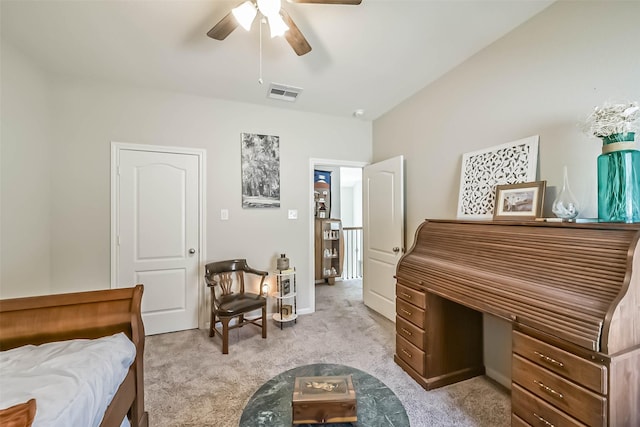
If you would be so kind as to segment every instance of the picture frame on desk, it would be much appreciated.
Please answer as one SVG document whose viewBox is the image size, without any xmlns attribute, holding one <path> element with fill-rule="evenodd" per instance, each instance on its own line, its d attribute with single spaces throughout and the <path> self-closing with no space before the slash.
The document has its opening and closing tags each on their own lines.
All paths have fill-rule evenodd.
<svg viewBox="0 0 640 427">
<path fill-rule="evenodd" d="M 282 288 L 283 289 L 278 289 L 278 291 L 285 295 L 289 294 L 291 290 L 291 282 L 290 278 L 286 277 L 285 277 L 281 279 L 280 284 Z"/>
<path fill-rule="evenodd" d="M 542 216 L 543 205 L 546 186 L 546 181 L 537 181 L 515 184 L 497 185 L 495 199 L 494 220 L 530 220 L 538 218 Z"/>
<path fill-rule="evenodd" d="M 282 305 L 281 311 L 282 317 L 282 319 L 286 319 L 290 317 L 293 314 L 292 307 L 291 305 L 284 304 L 286 305 Z"/>
</svg>

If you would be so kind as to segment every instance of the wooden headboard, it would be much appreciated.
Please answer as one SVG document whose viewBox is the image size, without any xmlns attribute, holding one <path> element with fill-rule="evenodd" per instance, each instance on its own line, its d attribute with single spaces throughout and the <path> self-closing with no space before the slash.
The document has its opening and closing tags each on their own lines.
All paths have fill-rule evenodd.
<svg viewBox="0 0 640 427">
<path fill-rule="evenodd" d="M 144 339 L 144 329 L 140 314 L 140 308 L 143 289 L 142 284 L 135 287 L 95 291 L 0 300 L 0 350 L 5 350 L 28 344 L 36 345 L 49 342 L 81 338 L 91 339 L 123 332 L 138 346 Z"/>
<path fill-rule="evenodd" d="M 135 287 L 0 300 L 0 350 L 6 350 L 29 344 L 38 345 L 43 343 L 76 339 L 92 339 L 124 332 L 132 341 L 136 347 L 136 358 L 127 376 L 107 409 L 101 427 L 119 426 L 124 416 L 129 414 L 132 427 L 144 427 L 148 425 L 148 416 L 144 409 L 144 392 L 143 363 L 145 332 L 141 316 L 142 284 Z"/>
</svg>

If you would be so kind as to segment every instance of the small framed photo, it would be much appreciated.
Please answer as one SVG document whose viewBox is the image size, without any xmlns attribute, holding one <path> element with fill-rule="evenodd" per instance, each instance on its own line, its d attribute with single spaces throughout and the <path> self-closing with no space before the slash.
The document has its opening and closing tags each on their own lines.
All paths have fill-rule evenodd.
<svg viewBox="0 0 640 427">
<path fill-rule="evenodd" d="M 501 185 L 496 185 L 496 193 L 494 215 L 494 220 L 525 220 L 534 219 L 542 216 L 542 212 L 546 185 L 546 181 L 537 181 L 524 183 Z"/>
<path fill-rule="evenodd" d="M 283 320 L 284 319 L 288 318 L 293 314 L 292 310 L 292 306 L 290 305 L 283 305 L 281 311 Z"/>
</svg>

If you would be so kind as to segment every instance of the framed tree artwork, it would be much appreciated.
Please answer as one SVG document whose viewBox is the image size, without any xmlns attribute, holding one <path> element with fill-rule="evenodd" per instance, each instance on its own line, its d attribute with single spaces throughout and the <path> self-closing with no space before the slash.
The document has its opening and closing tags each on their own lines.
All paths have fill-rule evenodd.
<svg viewBox="0 0 640 427">
<path fill-rule="evenodd" d="M 247 133 L 241 133 L 242 181 L 242 208 L 280 208 L 280 163 L 279 136 L 266 135 Z"/>
</svg>

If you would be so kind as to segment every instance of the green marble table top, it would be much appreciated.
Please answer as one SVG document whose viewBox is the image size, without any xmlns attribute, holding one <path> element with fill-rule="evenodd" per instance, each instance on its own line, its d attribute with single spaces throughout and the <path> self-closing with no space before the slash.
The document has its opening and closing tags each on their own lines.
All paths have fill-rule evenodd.
<svg viewBox="0 0 640 427">
<path fill-rule="evenodd" d="M 258 389 L 250 399 L 243 411 L 240 421 L 240 427 L 287 427 L 292 425 L 292 400 L 295 377 L 351 375 L 356 393 L 357 411 L 358 422 L 352 423 L 332 423 L 330 427 L 344 427 L 348 426 L 367 427 L 409 427 L 410 423 L 404 407 L 396 395 L 384 383 L 367 373 L 349 366 L 333 364 L 314 364 L 302 366 L 283 372 L 268 381 Z M 306 427 L 311 425 L 302 424 L 298 427 Z"/>
</svg>

